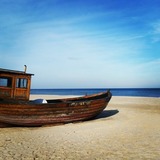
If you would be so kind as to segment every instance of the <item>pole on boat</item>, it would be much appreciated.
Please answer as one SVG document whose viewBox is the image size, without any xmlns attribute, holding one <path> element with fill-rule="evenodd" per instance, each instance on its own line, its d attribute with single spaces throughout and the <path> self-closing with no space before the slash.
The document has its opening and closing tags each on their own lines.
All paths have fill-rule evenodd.
<svg viewBox="0 0 160 160">
<path fill-rule="evenodd" d="M 27 66 L 25 65 L 24 65 L 24 72 L 25 74 L 27 70 Z"/>
</svg>

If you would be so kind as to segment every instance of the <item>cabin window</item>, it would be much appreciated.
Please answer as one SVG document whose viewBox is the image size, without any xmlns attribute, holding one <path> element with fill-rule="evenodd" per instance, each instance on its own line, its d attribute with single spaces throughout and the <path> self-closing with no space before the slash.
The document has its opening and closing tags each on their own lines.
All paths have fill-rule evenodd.
<svg viewBox="0 0 160 160">
<path fill-rule="evenodd" d="M 12 87 L 12 78 L 10 77 L 0 77 L 0 87 Z"/>
<path fill-rule="evenodd" d="M 23 78 L 18 78 L 16 82 L 16 87 L 19 88 L 27 88 L 27 79 Z"/>
</svg>

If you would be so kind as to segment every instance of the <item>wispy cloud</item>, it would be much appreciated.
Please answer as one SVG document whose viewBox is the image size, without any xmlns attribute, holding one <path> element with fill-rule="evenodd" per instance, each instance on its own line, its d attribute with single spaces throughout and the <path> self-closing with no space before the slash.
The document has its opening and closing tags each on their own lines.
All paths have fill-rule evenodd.
<svg viewBox="0 0 160 160">
<path fill-rule="evenodd" d="M 160 20 L 155 21 L 157 22 L 152 23 L 151 27 L 152 25 L 152 34 L 153 42 L 159 42 L 160 40 Z"/>
<path fill-rule="evenodd" d="M 156 34 L 160 34 L 160 20 L 157 21 L 157 22 L 153 24 L 154 33 Z"/>
</svg>

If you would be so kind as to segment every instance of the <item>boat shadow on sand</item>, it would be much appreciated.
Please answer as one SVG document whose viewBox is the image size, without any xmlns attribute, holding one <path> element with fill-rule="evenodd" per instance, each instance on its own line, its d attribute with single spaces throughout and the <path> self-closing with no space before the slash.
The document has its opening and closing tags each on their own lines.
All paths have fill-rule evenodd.
<svg viewBox="0 0 160 160">
<path fill-rule="evenodd" d="M 120 112 L 117 110 L 105 110 L 103 111 L 98 115 L 94 118 L 91 120 L 94 120 L 106 118 L 111 117 L 117 114 L 118 113 Z"/>
</svg>

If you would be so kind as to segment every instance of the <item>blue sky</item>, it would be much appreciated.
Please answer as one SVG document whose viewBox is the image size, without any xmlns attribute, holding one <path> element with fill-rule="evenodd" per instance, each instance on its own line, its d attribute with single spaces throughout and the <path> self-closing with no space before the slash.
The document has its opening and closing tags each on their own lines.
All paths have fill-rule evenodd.
<svg viewBox="0 0 160 160">
<path fill-rule="evenodd" d="M 22 70 L 25 63 L 28 67 L 28 72 L 36 74 L 32 79 L 32 88 L 93 88 L 150 87 L 160 87 L 160 0 L 82 0 L 0 0 L 0 68 Z"/>
</svg>

